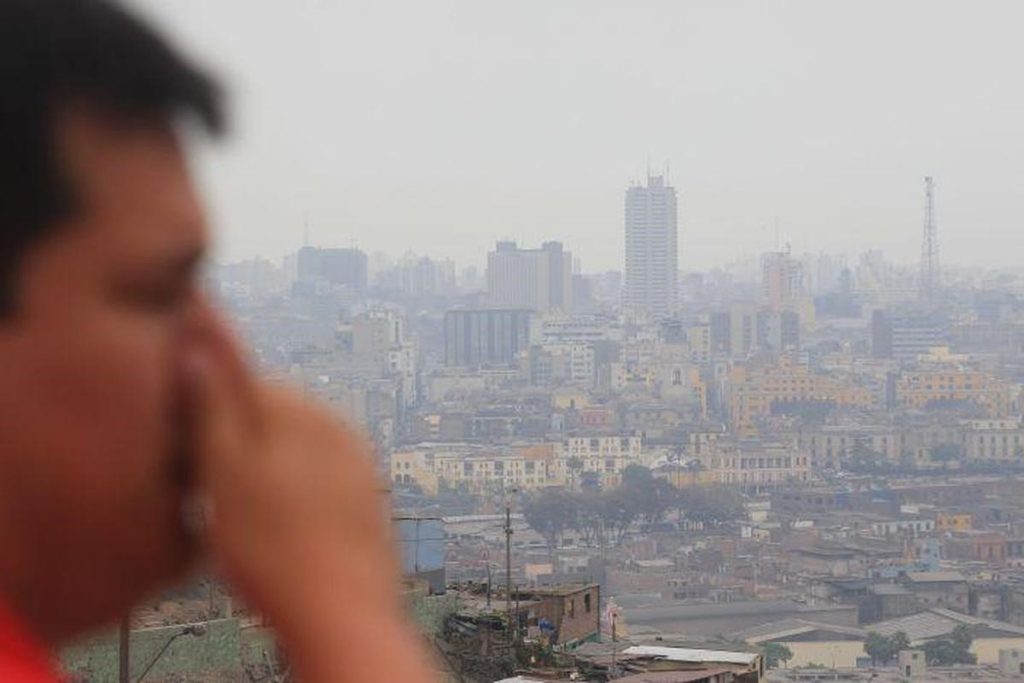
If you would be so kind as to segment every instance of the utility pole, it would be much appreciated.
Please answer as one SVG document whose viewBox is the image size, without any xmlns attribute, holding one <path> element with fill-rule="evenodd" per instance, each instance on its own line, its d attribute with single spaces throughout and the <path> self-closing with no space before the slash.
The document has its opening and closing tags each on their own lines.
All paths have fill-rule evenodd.
<svg viewBox="0 0 1024 683">
<path fill-rule="evenodd" d="M 506 595 L 507 623 L 509 644 L 511 645 L 512 641 L 512 588 L 511 565 L 511 539 L 513 531 L 511 524 L 511 504 L 510 500 L 506 500 L 506 505 L 505 509 L 506 517 L 505 527 L 506 543 Z"/>
<path fill-rule="evenodd" d="M 489 558 L 486 563 L 487 588 L 486 589 L 486 607 L 489 612 L 491 605 L 492 586 L 491 565 Z"/>
<path fill-rule="evenodd" d="M 130 683 L 130 640 L 131 618 L 130 613 L 122 619 L 120 626 L 119 641 L 119 683 Z"/>
<path fill-rule="evenodd" d="M 612 656 L 611 663 L 612 672 L 614 672 L 616 665 L 616 656 L 617 642 L 616 623 L 617 615 L 616 610 L 610 610 L 611 614 L 611 624 L 612 646 Z"/>
</svg>

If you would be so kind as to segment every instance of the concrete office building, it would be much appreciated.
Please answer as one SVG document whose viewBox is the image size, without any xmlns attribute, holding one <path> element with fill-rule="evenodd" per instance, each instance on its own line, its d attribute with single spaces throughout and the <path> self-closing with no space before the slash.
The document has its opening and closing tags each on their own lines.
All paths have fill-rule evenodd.
<svg viewBox="0 0 1024 683">
<path fill-rule="evenodd" d="M 519 309 L 452 310 L 445 313 L 445 365 L 450 366 L 501 366 L 513 364 L 518 354 L 529 349 L 533 315 L 531 311 Z"/>
<path fill-rule="evenodd" d="M 572 305 L 572 255 L 558 242 L 545 242 L 540 249 L 520 249 L 514 241 L 497 242 L 496 249 L 488 254 L 487 275 L 488 298 L 491 305 L 497 307 L 526 309 L 543 313 L 555 311 L 568 313 Z"/>
</svg>

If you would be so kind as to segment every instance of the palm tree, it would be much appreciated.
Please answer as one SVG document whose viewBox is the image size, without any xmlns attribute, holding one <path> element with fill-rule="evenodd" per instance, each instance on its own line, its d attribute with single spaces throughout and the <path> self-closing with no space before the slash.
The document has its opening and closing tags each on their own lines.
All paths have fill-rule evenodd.
<svg viewBox="0 0 1024 683">
<path fill-rule="evenodd" d="M 696 487 L 697 474 L 701 471 L 705 469 L 703 463 L 697 459 L 692 459 L 686 463 L 685 468 L 690 474 L 690 484 L 691 488 Z"/>
<path fill-rule="evenodd" d="M 685 443 L 680 443 L 673 446 L 667 457 L 667 461 L 670 466 L 669 470 L 672 476 L 673 483 L 678 489 L 680 485 L 679 474 L 680 464 L 682 461 L 685 450 Z"/>
<path fill-rule="evenodd" d="M 584 467 L 584 462 L 580 456 L 571 456 L 566 462 L 570 475 L 570 484 L 569 486 L 570 490 L 575 490 L 576 486 L 576 476 L 581 473 Z"/>
</svg>

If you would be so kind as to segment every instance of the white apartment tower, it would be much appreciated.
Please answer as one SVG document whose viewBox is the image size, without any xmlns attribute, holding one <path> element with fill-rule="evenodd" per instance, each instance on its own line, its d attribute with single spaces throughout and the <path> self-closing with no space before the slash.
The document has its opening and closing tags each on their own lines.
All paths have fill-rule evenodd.
<svg viewBox="0 0 1024 683">
<path fill-rule="evenodd" d="M 633 185 L 627 189 L 625 200 L 625 274 L 624 305 L 628 308 L 644 311 L 654 318 L 664 318 L 676 312 L 678 278 L 677 201 L 675 189 L 667 185 L 663 176 L 648 176 L 647 185 Z"/>
</svg>

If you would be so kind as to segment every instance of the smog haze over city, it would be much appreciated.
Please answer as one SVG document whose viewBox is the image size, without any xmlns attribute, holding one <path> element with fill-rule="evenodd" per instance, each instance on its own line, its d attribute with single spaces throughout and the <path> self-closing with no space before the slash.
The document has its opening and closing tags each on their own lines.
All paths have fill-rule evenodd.
<svg viewBox="0 0 1024 683">
<path fill-rule="evenodd" d="M 942 243 L 951 264 L 1015 266 L 1016 234 L 1024 220 L 1018 189 L 1024 184 L 1024 93 L 1014 86 L 1024 49 L 1015 32 L 1024 11 L 1015 1 L 966 4 L 955 2 L 652 2 L 639 5 L 607 2 L 409 2 L 134 0 L 228 79 L 237 131 L 226 148 L 214 150 L 201 166 L 227 258 L 278 257 L 299 247 L 307 219 L 312 243 L 400 255 L 406 250 L 480 267 L 494 239 L 509 238 L 532 244 L 555 238 L 571 246 L 588 272 L 622 268 L 621 195 L 625 185 L 667 165 L 680 197 L 680 263 L 684 270 L 704 270 L 790 242 L 796 251 L 854 252 L 879 247 L 900 264 L 918 259 L 922 176 L 934 175 L 941 190 Z"/>
<path fill-rule="evenodd" d="M 233 125 L 226 143 L 195 142 L 194 166 L 218 245 L 202 281 L 251 351 L 254 368 L 270 381 L 295 387 L 365 436 L 390 506 L 401 555 L 403 607 L 436 658 L 438 679 L 463 683 L 589 681 L 691 683 L 844 681 L 1010 681 L 1024 676 L 1024 102 L 1023 3 L 898 0 L 383 2 L 328 0 L 131 0 L 129 6 L 150 18 L 226 82 Z M 246 646 L 217 672 L 283 675 L 286 663 L 266 653 L 254 664 L 256 617 L 232 615 L 231 585 L 215 582 L 168 599 L 184 615 L 216 615 Z"/>
</svg>

